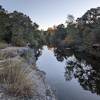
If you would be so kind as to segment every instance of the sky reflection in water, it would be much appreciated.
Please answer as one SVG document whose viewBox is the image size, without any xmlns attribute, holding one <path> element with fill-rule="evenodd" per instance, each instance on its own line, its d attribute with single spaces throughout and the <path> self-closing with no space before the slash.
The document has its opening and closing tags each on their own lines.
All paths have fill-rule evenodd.
<svg viewBox="0 0 100 100">
<path fill-rule="evenodd" d="M 70 55 L 66 54 L 64 56 L 64 51 L 61 51 L 63 54 L 60 53 L 58 49 L 58 52 L 57 49 L 53 50 L 47 50 L 49 49 L 45 46 L 44 46 L 42 52 L 42 54 L 39 58 L 37 62 L 37 64 L 41 70 L 45 71 L 48 83 L 50 83 L 51 87 L 56 89 L 58 100 L 100 100 L 100 95 L 99 97 L 100 91 L 100 79 L 99 75 L 100 70 L 91 67 L 85 60 L 76 59 L 76 58 L 73 53 L 70 52 L 68 50 L 69 54 Z M 99 71 L 97 73 L 97 70 Z M 63 59 L 62 57 L 63 55 Z M 61 57 L 61 61 L 60 59 Z M 98 68 L 98 66 L 96 67 Z M 54 51 L 56 52 L 53 52 Z"/>
</svg>

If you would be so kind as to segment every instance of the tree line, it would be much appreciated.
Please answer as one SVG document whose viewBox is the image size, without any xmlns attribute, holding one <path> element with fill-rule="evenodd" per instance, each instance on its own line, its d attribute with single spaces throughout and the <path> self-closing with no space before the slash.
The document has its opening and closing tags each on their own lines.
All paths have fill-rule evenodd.
<svg viewBox="0 0 100 100">
<path fill-rule="evenodd" d="M 87 11 L 82 17 L 75 19 L 73 15 L 68 15 L 67 18 L 66 22 L 67 26 L 66 26 L 63 24 L 61 24 L 52 28 L 48 28 L 47 31 L 39 30 L 39 25 L 36 23 L 34 21 L 34 24 L 28 16 L 20 12 L 16 11 L 11 12 L 11 13 L 6 10 L 1 6 L 0 7 L 0 42 L 5 42 L 8 44 L 10 44 L 16 46 L 24 46 L 28 43 L 30 43 L 31 47 L 33 47 L 38 48 L 44 46 L 42 45 L 47 45 L 50 47 L 57 47 L 64 48 L 69 47 L 73 49 L 81 51 L 85 51 L 95 55 L 100 55 L 100 17 L 100 7 L 96 8 L 93 8 Z"/>
<path fill-rule="evenodd" d="M 38 29 L 39 25 L 36 23 L 35 22 L 33 23 L 29 17 L 29 16 L 26 15 L 22 13 L 17 11 L 12 11 L 14 12 L 10 13 L 6 10 L 0 6 L 0 42 L 7 42 L 5 43 L 10 44 L 14 46 L 24 46 L 28 43 L 31 43 L 29 44 L 33 47 L 38 47 L 43 41 L 42 39 L 43 31 L 42 31 Z"/>
<path fill-rule="evenodd" d="M 77 17 L 76 21 L 73 15 L 68 15 L 67 20 L 66 19 L 67 26 L 66 26 L 63 24 L 57 25 L 59 26 L 55 26 L 52 28 L 48 28 L 47 33 L 47 40 L 48 45 L 52 47 L 52 46 L 56 46 L 62 48 L 69 47 L 73 49 L 75 49 L 79 51 L 85 51 L 94 55 L 99 55 L 100 57 L 100 7 L 96 8 L 93 8 L 87 11 L 82 17 L 78 18 Z"/>
</svg>

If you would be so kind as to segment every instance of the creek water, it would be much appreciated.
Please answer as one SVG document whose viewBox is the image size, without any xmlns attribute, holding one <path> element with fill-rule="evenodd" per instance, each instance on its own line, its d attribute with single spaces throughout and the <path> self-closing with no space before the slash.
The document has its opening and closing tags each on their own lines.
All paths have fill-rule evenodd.
<svg viewBox="0 0 100 100">
<path fill-rule="evenodd" d="M 97 69 L 91 66 L 91 60 L 90 63 L 87 63 L 86 60 L 82 59 L 77 59 L 77 57 L 75 57 L 74 53 L 70 52 L 70 50 L 61 51 L 56 48 L 57 49 L 51 48 L 53 49 L 48 49 L 47 46 L 44 46 L 42 50 L 42 54 L 39 57 L 37 61 L 37 66 L 46 73 L 46 77 L 48 82 L 51 86 L 52 88 L 56 90 L 56 95 L 58 99 L 59 100 L 100 100 L 100 77 L 99 68 Z M 95 62 L 94 63 L 95 67 L 97 64 Z M 99 64 L 98 66 L 100 67 Z"/>
</svg>

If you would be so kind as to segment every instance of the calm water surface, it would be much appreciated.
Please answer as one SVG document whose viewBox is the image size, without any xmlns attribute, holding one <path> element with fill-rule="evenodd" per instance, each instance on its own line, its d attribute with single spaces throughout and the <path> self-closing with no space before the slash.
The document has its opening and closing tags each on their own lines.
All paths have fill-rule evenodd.
<svg viewBox="0 0 100 100">
<path fill-rule="evenodd" d="M 95 76 L 95 72 L 92 68 L 91 65 L 88 64 L 87 66 L 86 61 L 83 60 L 79 61 L 76 58 L 73 53 L 69 54 L 71 53 L 66 54 L 69 55 L 66 57 L 62 54 L 61 56 L 57 50 L 56 49 L 54 54 L 54 49 L 49 50 L 46 46 L 44 46 L 42 51 L 42 55 L 38 58 L 37 63 L 37 64 L 41 70 L 45 71 L 46 73 L 47 80 L 51 87 L 56 89 L 56 93 L 58 100 L 100 100 L 100 94 L 99 96 L 100 90 L 99 92 L 100 86 L 100 79 L 97 79 L 96 80 L 97 76 L 100 78 L 100 77 L 96 74 Z"/>
</svg>

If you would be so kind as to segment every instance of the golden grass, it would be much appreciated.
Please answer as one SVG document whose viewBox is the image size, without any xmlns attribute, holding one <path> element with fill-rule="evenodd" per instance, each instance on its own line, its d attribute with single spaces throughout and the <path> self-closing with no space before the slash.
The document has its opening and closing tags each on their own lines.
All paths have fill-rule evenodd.
<svg viewBox="0 0 100 100">
<path fill-rule="evenodd" d="M 12 57 L 18 56 L 13 52 L 16 52 L 12 50 L 8 50 L 4 49 L 6 50 L 0 50 L 0 60 L 5 60 L 9 58 L 14 58 Z"/>
<path fill-rule="evenodd" d="M 29 75 L 29 72 L 25 69 L 22 67 L 22 63 L 20 62 L 14 62 L 10 60 L 5 61 L 7 62 L 2 62 L 0 65 L 0 84 L 3 84 L 5 87 L 6 93 L 14 96 L 22 96 L 22 97 L 26 96 L 28 97 L 33 96 L 34 93 L 33 88 L 33 83 L 30 78 L 26 77 Z"/>
</svg>

